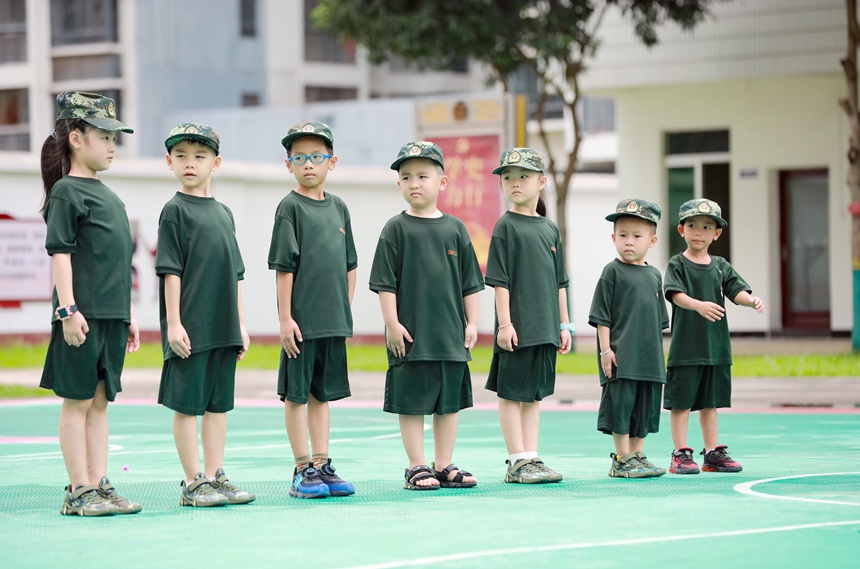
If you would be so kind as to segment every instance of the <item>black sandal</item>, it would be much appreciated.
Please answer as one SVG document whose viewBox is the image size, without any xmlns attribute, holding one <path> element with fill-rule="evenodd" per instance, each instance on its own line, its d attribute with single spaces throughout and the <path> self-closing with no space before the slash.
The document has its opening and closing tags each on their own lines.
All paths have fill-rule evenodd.
<svg viewBox="0 0 860 569">
<path fill-rule="evenodd" d="M 418 485 L 417 482 L 437 477 L 427 465 L 419 465 L 405 471 L 405 476 L 404 489 L 420 491 L 427 490 L 438 490 L 441 485 Z"/>
<path fill-rule="evenodd" d="M 435 478 L 439 481 L 442 488 L 471 488 L 477 486 L 477 482 L 464 482 L 464 477 L 473 476 L 470 472 L 461 470 L 452 463 L 444 469 L 440 471 L 435 471 L 435 464 L 433 464 Z M 458 471 L 454 478 L 449 480 L 448 476 L 454 471 Z"/>
</svg>

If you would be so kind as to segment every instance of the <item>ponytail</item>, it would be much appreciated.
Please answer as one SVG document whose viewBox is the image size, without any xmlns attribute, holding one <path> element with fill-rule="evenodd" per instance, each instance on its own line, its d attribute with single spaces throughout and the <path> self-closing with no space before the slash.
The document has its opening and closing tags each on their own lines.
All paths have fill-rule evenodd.
<svg viewBox="0 0 860 569">
<path fill-rule="evenodd" d="M 538 202 L 536 207 L 536 211 L 541 217 L 546 217 L 547 212 L 547 208 L 542 196 L 538 195 Z"/>
<path fill-rule="evenodd" d="M 61 119 L 56 121 L 54 131 L 47 137 L 42 146 L 41 153 L 41 171 L 44 189 L 44 197 L 40 211 L 44 211 L 47 205 L 49 195 L 54 184 L 69 173 L 71 162 L 71 147 L 69 141 L 69 134 L 76 129 L 85 134 L 91 126 L 79 119 Z"/>
</svg>

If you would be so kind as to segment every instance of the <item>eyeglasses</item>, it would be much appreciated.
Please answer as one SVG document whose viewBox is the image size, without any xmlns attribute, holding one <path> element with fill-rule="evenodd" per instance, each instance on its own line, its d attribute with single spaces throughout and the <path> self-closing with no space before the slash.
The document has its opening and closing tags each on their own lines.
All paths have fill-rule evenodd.
<svg viewBox="0 0 860 569">
<path fill-rule="evenodd" d="M 327 159 L 332 157 L 332 154 L 315 153 L 310 155 L 305 155 L 297 154 L 289 157 L 289 161 L 294 165 L 300 165 L 304 164 L 308 160 L 314 164 L 321 164 Z"/>
</svg>

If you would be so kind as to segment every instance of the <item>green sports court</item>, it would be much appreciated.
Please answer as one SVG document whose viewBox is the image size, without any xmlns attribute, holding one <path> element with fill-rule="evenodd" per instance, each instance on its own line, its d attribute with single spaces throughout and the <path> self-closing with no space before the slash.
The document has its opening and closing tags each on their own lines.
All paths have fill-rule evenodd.
<svg viewBox="0 0 860 569">
<path fill-rule="evenodd" d="M 245 401 L 230 413 L 225 466 L 230 479 L 258 495 L 253 504 L 203 510 L 179 506 L 181 470 L 171 435 L 172 412 L 144 400 L 112 405 L 109 476 L 121 492 L 145 506 L 141 514 L 101 518 L 81 518 L 59 515 L 66 475 L 56 436 L 59 399 L 2 402 L 0 429 L 0 565 L 6 569 L 110 567 L 325 567 L 329 568 L 464 567 L 786 567 L 854 567 L 860 550 L 860 409 L 788 408 L 721 413 L 721 438 L 745 468 L 738 474 L 707 473 L 640 480 L 608 478 L 612 439 L 595 431 L 596 411 L 588 406 L 548 404 L 542 415 L 541 458 L 566 476 L 560 484 L 528 486 L 503 484 L 505 452 L 496 414 L 488 405 L 462 412 L 454 462 L 478 476 L 477 489 L 410 492 L 401 488 L 405 461 L 396 418 L 367 403 L 332 404 L 331 452 L 339 474 L 357 485 L 352 497 L 302 501 L 288 497 L 292 456 L 283 427 L 283 409 L 276 401 Z M 646 439 L 646 450 L 653 461 L 666 468 L 672 446 L 665 414 L 661 432 Z M 700 437 L 694 416 L 689 437 L 693 447 Z"/>
</svg>

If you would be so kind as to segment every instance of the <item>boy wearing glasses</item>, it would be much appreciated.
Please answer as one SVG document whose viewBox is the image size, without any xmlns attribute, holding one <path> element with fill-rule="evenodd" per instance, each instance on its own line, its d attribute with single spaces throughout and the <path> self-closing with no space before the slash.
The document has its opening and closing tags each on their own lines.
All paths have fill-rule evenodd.
<svg viewBox="0 0 860 569">
<path fill-rule="evenodd" d="M 317 122 L 306 122 L 292 126 L 281 142 L 287 151 L 286 166 L 296 179 L 298 185 L 284 197 L 277 208 L 268 258 L 269 268 L 277 273 L 277 296 L 281 344 L 278 393 L 285 406 L 285 425 L 296 463 L 289 495 L 298 498 L 319 498 L 350 495 L 355 492 L 353 484 L 342 480 L 336 475 L 329 456 L 329 402 L 350 396 L 347 369 L 345 338 L 352 336 L 351 304 L 355 287 L 357 257 L 348 208 L 341 199 L 325 191 L 326 175 L 335 168 L 337 157 L 333 153 L 333 135 L 328 125 Z"/>
</svg>

